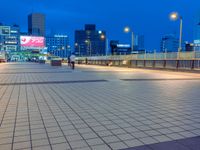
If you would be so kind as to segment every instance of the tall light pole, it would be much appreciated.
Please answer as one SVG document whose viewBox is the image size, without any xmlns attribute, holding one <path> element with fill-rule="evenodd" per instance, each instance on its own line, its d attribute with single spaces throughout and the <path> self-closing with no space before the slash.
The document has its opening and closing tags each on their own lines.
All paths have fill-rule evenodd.
<svg viewBox="0 0 200 150">
<path fill-rule="evenodd" d="M 106 56 L 108 52 L 108 42 L 109 42 L 107 37 L 103 34 L 101 34 L 100 38 L 102 39 L 100 40 L 105 40 L 106 44 L 105 42 L 106 46 Z"/>
<path fill-rule="evenodd" d="M 182 40 L 183 26 L 183 20 L 182 16 L 181 16 L 176 12 L 172 12 L 170 15 L 170 19 L 174 21 L 178 20 L 179 18 L 180 20 L 180 30 L 179 41 L 178 56 L 179 58 L 179 54 L 182 50 Z"/>
<path fill-rule="evenodd" d="M 131 50 L 133 53 L 134 47 L 134 34 L 133 30 L 129 29 L 131 28 L 127 26 L 127 27 L 124 28 L 124 32 L 127 33 L 131 32 Z"/>
<path fill-rule="evenodd" d="M 79 58 L 81 54 L 80 49 L 80 45 L 77 43 L 75 43 L 75 46 L 78 47 L 79 53 Z"/>
<path fill-rule="evenodd" d="M 92 55 L 92 48 L 91 41 L 89 40 L 85 40 L 85 43 L 88 44 L 90 56 Z"/>
</svg>

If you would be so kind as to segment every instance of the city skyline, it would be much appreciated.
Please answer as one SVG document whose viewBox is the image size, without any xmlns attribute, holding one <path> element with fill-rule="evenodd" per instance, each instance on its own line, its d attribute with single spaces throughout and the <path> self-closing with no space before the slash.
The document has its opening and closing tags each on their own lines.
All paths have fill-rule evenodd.
<svg viewBox="0 0 200 150">
<path fill-rule="evenodd" d="M 145 37 L 145 47 L 147 50 L 158 49 L 159 51 L 161 37 L 166 34 L 176 33 L 177 38 L 179 33 L 179 22 L 177 21 L 173 22 L 169 20 L 169 13 L 173 11 L 177 11 L 182 15 L 183 19 L 183 40 L 186 41 L 192 42 L 194 35 L 195 17 L 200 9 L 199 5 L 200 3 L 198 0 L 193 0 L 193 2 L 174 0 L 176 1 L 170 2 L 166 1 L 158 2 L 156 0 L 152 0 L 151 2 L 145 0 L 134 2 L 130 0 L 123 2 L 122 1 L 116 2 L 112 0 L 108 2 L 102 1 L 95 1 L 87 0 L 83 2 L 81 1 L 67 1 L 58 0 L 57 3 L 52 3 L 46 0 L 40 1 L 39 0 L 29 1 L 22 0 L 18 2 L 11 0 L 11 4 L 5 1 L 0 8 L 0 13 L 5 15 L 0 15 L 0 22 L 7 24 L 15 23 L 20 25 L 22 31 L 27 31 L 27 15 L 33 12 L 38 12 L 46 14 L 47 28 L 47 33 L 53 32 L 58 33 L 67 33 L 71 39 L 69 43 L 73 44 L 74 34 L 74 30 L 81 29 L 84 24 L 92 23 L 97 25 L 98 28 L 107 31 L 107 35 L 110 40 L 121 40 L 119 41 L 130 43 L 130 39 L 131 35 L 123 33 L 123 28 L 128 25 L 136 33 L 143 34 Z M 11 10 L 17 13 L 11 13 Z M 1 7 L 6 5 L 9 7 Z"/>
</svg>

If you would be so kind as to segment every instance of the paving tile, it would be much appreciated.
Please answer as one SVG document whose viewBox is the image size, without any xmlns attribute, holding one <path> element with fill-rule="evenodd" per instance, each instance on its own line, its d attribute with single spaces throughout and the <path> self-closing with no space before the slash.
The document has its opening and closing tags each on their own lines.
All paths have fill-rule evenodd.
<svg viewBox="0 0 200 150">
<path fill-rule="evenodd" d="M 99 137 L 94 133 L 92 132 L 90 133 L 81 134 L 83 135 L 81 136 L 85 139 L 91 139 Z"/>
<path fill-rule="evenodd" d="M 52 145 L 55 144 L 65 143 L 66 141 L 67 140 L 63 137 L 57 137 L 55 138 L 50 138 L 50 142 Z"/>
<path fill-rule="evenodd" d="M 3 97 L 0 100 L 0 116 L 1 118 L 6 110 L 0 130 L 0 149 L 10 149 L 14 130 L 15 130 L 14 139 L 16 149 L 25 148 L 30 149 L 29 144 L 31 139 L 33 144 L 33 149 L 51 149 L 48 140 L 49 139 L 53 149 L 65 149 L 65 143 L 69 149 L 68 141 L 72 145 L 72 149 L 112 149 L 116 149 L 133 147 L 133 149 L 150 149 L 144 144 L 153 144 L 155 148 L 161 147 L 154 143 L 163 143 L 163 141 L 176 140 L 181 148 L 184 147 L 185 142 L 178 141 L 183 138 L 200 136 L 199 110 L 200 104 L 198 100 L 199 96 L 199 80 L 191 81 L 183 79 L 199 78 L 199 74 L 178 73 L 170 72 L 139 70 L 131 70 L 127 68 L 120 68 L 89 66 L 78 66 L 77 70 L 73 72 L 65 66 L 58 68 L 52 68 L 49 64 L 43 65 L 28 63 L 9 63 L 0 68 L 0 84 L 7 84 L 0 87 L 0 97 L 4 93 Z M 199 145 L 190 141 L 187 147 L 193 150 Z M 152 80 L 152 77 L 156 79 L 161 78 L 169 80 Z M 120 79 L 135 79 L 131 81 L 120 80 Z M 97 82 L 100 80 L 105 80 L 108 82 Z M 10 103 L 6 105 L 10 97 L 11 99 Z M 142 144 L 142 147 L 134 147 Z M 172 94 L 175 90 L 177 94 Z M 19 104 L 17 98 L 19 96 Z M 110 144 L 110 147 L 105 144 Z M 178 145 L 174 144 L 175 148 Z"/>
<path fill-rule="evenodd" d="M 153 138 L 160 142 L 165 142 L 173 140 L 168 137 L 164 135 L 160 135 L 158 136 L 153 136 Z"/>
<path fill-rule="evenodd" d="M 92 146 L 92 150 L 111 150 L 111 148 L 107 145 L 103 144 L 105 145 L 100 145 Z"/>
<path fill-rule="evenodd" d="M 112 143 L 108 144 L 110 145 L 112 149 L 116 150 L 128 148 L 128 146 L 121 142 L 116 142 L 118 143 Z"/>
<path fill-rule="evenodd" d="M 34 147 L 31 149 L 36 150 L 51 150 L 51 147 L 49 146 L 40 146 L 38 147 Z"/>
<path fill-rule="evenodd" d="M 130 134 L 121 134 L 116 136 L 123 141 L 126 140 L 130 140 L 135 138 Z"/>
<path fill-rule="evenodd" d="M 179 144 L 175 142 L 169 142 L 171 143 L 166 143 L 158 144 L 150 145 L 151 148 L 155 150 L 190 150 L 188 148 Z"/>
<path fill-rule="evenodd" d="M 10 144 L 2 144 L 1 146 L 0 144 L 0 148 L 3 150 L 11 150 L 12 145 Z"/>
<path fill-rule="evenodd" d="M 31 147 L 30 141 L 26 141 L 28 142 L 22 142 L 14 143 L 13 145 L 13 149 L 22 149 Z"/>
<path fill-rule="evenodd" d="M 75 135 L 66 136 L 66 137 L 68 141 L 79 141 L 84 139 L 78 134 L 77 134 Z"/>
<path fill-rule="evenodd" d="M 143 138 L 139 138 L 140 141 L 144 143 L 144 145 L 152 144 L 156 143 L 160 142 L 159 141 L 151 137 L 147 137 Z"/>
<path fill-rule="evenodd" d="M 128 140 L 124 141 L 128 146 L 129 147 L 135 147 L 139 146 L 144 145 L 142 142 L 136 139 L 132 139 L 134 140 Z"/>
<path fill-rule="evenodd" d="M 98 145 L 100 145 L 104 144 L 104 143 L 101 139 L 97 138 L 94 139 L 89 139 L 85 141 L 91 146 Z"/>
<path fill-rule="evenodd" d="M 55 150 L 65 150 L 70 149 L 69 145 L 66 143 L 60 143 L 56 144 L 52 144 L 52 149 Z"/>
<path fill-rule="evenodd" d="M 70 144 L 72 148 L 73 149 L 87 147 L 88 146 L 86 142 L 83 140 L 79 141 L 76 141 L 70 142 Z"/>
<path fill-rule="evenodd" d="M 33 147 L 44 146 L 49 145 L 49 141 L 46 139 L 42 139 L 38 140 L 32 140 L 32 145 Z"/>
<path fill-rule="evenodd" d="M 109 136 L 107 137 L 103 137 L 104 141 L 106 141 L 108 143 L 119 142 L 120 140 L 118 137 L 114 136 Z"/>
</svg>

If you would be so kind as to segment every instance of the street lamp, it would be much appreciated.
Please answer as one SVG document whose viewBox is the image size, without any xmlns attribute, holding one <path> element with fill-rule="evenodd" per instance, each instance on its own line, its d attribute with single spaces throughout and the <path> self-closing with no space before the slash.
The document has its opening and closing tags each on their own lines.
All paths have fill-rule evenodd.
<svg viewBox="0 0 200 150">
<path fill-rule="evenodd" d="M 124 28 L 124 32 L 127 33 L 131 32 L 131 50 L 133 53 L 134 47 L 134 32 L 130 29 L 131 28 L 127 26 L 127 27 Z"/>
<path fill-rule="evenodd" d="M 79 58 L 81 54 L 80 53 L 80 45 L 77 43 L 75 43 L 75 46 L 78 47 L 79 53 Z"/>
<path fill-rule="evenodd" d="M 106 44 L 106 56 L 108 52 L 108 38 L 103 34 L 101 34 L 100 38 L 102 39 L 100 40 L 105 40 Z"/>
<path fill-rule="evenodd" d="M 183 20 L 182 16 L 180 16 L 177 12 L 173 12 L 170 14 L 170 18 L 172 21 L 176 21 L 176 20 L 180 19 L 180 30 L 179 43 L 178 54 L 181 52 L 182 48 L 182 34 L 183 24 Z"/>
<path fill-rule="evenodd" d="M 89 48 L 90 55 L 91 57 L 92 51 L 91 41 L 89 40 L 85 40 L 85 43 L 88 44 Z"/>
</svg>

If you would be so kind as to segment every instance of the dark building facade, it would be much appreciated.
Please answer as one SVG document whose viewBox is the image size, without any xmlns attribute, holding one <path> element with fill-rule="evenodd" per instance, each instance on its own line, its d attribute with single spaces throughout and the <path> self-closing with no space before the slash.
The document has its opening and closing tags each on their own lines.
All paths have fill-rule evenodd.
<svg viewBox="0 0 200 150">
<path fill-rule="evenodd" d="M 145 51 L 144 40 L 144 35 L 135 35 L 134 38 L 134 44 L 133 51 L 140 53 Z"/>
<path fill-rule="evenodd" d="M 29 35 L 41 36 L 45 36 L 45 15 L 43 14 L 37 13 L 33 13 L 29 15 L 28 16 L 28 31 Z"/>
<path fill-rule="evenodd" d="M 78 56 L 88 56 L 101 55 L 105 55 L 106 53 L 106 33 L 107 32 L 103 31 L 96 30 L 96 25 L 92 24 L 86 24 L 84 30 L 76 30 L 75 33 L 75 54 Z"/>
<path fill-rule="evenodd" d="M 168 34 L 170 35 L 166 35 L 162 37 L 161 42 L 161 52 L 177 52 L 178 50 L 179 44 L 179 40 L 172 34 Z"/>
<path fill-rule="evenodd" d="M 56 56 L 58 56 L 64 58 L 69 56 L 70 54 L 69 38 L 67 35 L 54 35 L 50 36 L 46 36 L 46 43 L 47 51 L 52 54 Z"/>
<path fill-rule="evenodd" d="M 186 43 L 185 46 L 185 51 L 189 52 L 194 51 L 194 47 L 195 47 L 193 43 Z"/>
<path fill-rule="evenodd" d="M 122 55 L 131 54 L 131 45 L 127 44 L 120 44 L 119 41 L 115 40 L 111 40 L 110 42 L 111 54 L 114 55 Z"/>
</svg>

